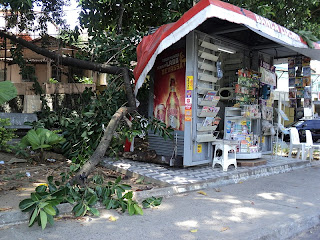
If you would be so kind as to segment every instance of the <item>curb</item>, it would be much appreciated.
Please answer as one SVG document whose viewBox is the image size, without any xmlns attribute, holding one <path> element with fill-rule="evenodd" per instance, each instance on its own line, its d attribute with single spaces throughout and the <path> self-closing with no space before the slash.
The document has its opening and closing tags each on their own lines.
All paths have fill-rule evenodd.
<svg viewBox="0 0 320 240">
<path fill-rule="evenodd" d="M 16 211 L 0 212 L 0 227 L 14 225 L 22 223 L 28 222 L 30 216 L 29 212 L 23 212 L 19 210 L 14 210 Z M 59 208 L 60 215 L 69 214 L 71 213 L 73 207 L 72 205 L 68 203 L 64 203 L 57 206 L 58 210 Z"/>
<path fill-rule="evenodd" d="M 273 230 L 261 236 L 251 236 L 253 237 L 249 239 L 251 240 L 264 240 L 285 239 L 289 240 L 292 238 L 320 224 L 320 212 L 315 213 L 313 212 L 309 212 L 306 217 L 301 217 L 291 222 L 287 222 L 282 224 L 276 223 L 278 224 L 273 224 L 271 227 Z"/>
</svg>

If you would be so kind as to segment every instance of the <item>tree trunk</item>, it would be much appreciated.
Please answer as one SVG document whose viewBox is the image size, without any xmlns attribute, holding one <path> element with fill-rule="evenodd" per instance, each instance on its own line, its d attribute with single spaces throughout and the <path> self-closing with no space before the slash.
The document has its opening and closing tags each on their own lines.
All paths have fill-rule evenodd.
<svg viewBox="0 0 320 240">
<path fill-rule="evenodd" d="M 118 125 L 121 120 L 127 113 L 132 112 L 135 108 L 120 107 L 113 116 L 108 124 L 107 128 L 105 129 L 104 134 L 100 141 L 99 145 L 90 158 L 82 167 L 79 172 L 75 175 L 71 181 L 71 184 L 78 184 L 83 185 L 85 181 L 85 180 L 96 166 L 100 163 L 105 154 L 105 153 L 109 146 L 115 131 L 118 126 Z"/>
<path fill-rule="evenodd" d="M 27 41 L 12 34 L 4 31 L 0 31 L 0 37 L 7 38 L 15 42 L 20 44 L 25 47 L 41 55 L 60 63 L 60 65 L 78 67 L 76 68 L 91 70 L 99 72 L 113 74 L 113 75 L 117 75 L 122 73 L 123 69 L 122 67 L 112 66 L 104 64 L 96 63 L 88 61 L 77 59 L 70 57 L 64 56 L 56 53 L 45 48 L 40 47 L 36 45 L 31 42 Z"/>
</svg>

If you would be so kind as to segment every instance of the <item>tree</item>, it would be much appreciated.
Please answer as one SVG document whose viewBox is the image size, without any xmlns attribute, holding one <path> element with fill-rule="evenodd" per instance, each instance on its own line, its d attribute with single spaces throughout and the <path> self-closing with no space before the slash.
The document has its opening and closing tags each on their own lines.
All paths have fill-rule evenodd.
<svg viewBox="0 0 320 240">
<path fill-rule="evenodd" d="M 260 1 L 252 0 L 226 0 L 224 1 L 249 10 L 257 14 L 267 18 L 295 32 L 308 38 L 310 38 L 310 33 L 311 33 L 318 38 L 320 38 L 320 2 L 317 0 L 306 0 L 302 1 L 298 0 L 258 0 Z"/>
</svg>

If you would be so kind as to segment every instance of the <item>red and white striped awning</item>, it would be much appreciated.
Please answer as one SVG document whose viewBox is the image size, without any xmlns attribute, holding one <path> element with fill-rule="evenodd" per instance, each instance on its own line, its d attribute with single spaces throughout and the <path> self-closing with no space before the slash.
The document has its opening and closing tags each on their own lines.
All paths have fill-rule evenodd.
<svg viewBox="0 0 320 240">
<path fill-rule="evenodd" d="M 298 53 L 311 57 L 314 60 L 320 60 L 320 44 L 314 42 L 314 49 L 309 48 L 305 41 L 297 34 L 271 21 L 252 12 L 218 0 L 202 0 L 188 11 L 176 22 L 164 25 L 158 28 L 156 32 L 143 38 L 143 39 L 137 48 L 137 57 L 138 63 L 134 70 L 134 75 L 136 80 L 135 93 L 137 95 L 138 90 L 142 85 L 146 76 L 153 66 L 157 56 L 164 50 L 178 41 L 207 20 L 211 18 L 216 18 L 233 23 L 244 25 L 249 29 L 262 36 Z"/>
</svg>

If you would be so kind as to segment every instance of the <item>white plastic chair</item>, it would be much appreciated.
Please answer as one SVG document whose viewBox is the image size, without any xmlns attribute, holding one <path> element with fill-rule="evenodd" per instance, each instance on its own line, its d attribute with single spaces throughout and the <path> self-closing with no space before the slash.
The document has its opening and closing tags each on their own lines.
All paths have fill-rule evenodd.
<svg viewBox="0 0 320 240">
<path fill-rule="evenodd" d="M 310 161 L 314 160 L 313 159 L 313 152 L 315 149 L 319 149 L 320 151 L 320 145 L 317 145 L 313 144 L 313 142 L 312 135 L 310 130 L 305 130 L 306 134 L 306 144 L 309 149 L 310 158 L 309 156 Z"/>
<path fill-rule="evenodd" d="M 294 148 L 297 149 L 297 158 L 299 158 L 300 156 L 300 151 L 301 149 L 301 159 L 304 160 L 306 159 L 306 144 L 304 143 L 300 143 L 299 134 L 297 129 L 293 127 L 291 127 L 290 130 L 290 145 L 289 158 L 293 157 L 292 156 L 292 151 Z"/>
</svg>

